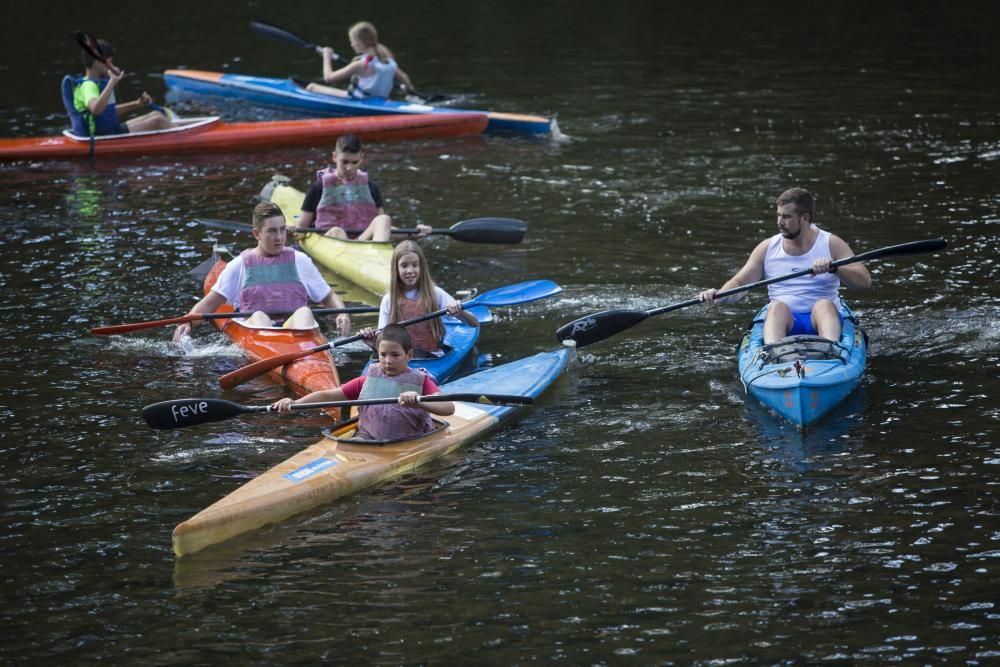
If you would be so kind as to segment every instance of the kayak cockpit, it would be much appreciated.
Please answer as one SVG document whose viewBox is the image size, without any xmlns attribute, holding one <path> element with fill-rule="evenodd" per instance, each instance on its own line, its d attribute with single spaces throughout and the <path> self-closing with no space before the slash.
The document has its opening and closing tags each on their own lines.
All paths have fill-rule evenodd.
<svg viewBox="0 0 1000 667">
<path fill-rule="evenodd" d="M 217 116 L 204 116 L 200 117 L 180 118 L 172 118 L 172 128 L 120 134 L 99 135 L 92 137 L 94 141 L 101 142 L 156 135 L 167 135 L 179 132 L 193 132 L 208 128 L 221 122 L 221 118 Z M 82 136 L 75 134 L 70 130 L 64 130 L 63 135 L 72 140 L 80 142 L 90 142 L 92 138 L 87 135 Z"/>
<path fill-rule="evenodd" d="M 762 364 L 773 364 L 792 363 L 796 361 L 817 360 L 838 360 L 846 364 L 850 355 L 850 350 L 839 341 L 835 341 L 816 335 L 796 335 L 783 338 L 774 343 L 762 346 L 758 354 Z"/>
<path fill-rule="evenodd" d="M 424 433 L 409 438 L 390 440 L 372 440 L 353 437 L 357 434 L 358 426 L 358 418 L 354 417 L 321 431 L 325 437 L 336 442 L 360 445 L 380 446 L 404 443 L 420 439 L 440 432 L 450 427 L 449 422 L 432 416 L 433 429 Z"/>
</svg>

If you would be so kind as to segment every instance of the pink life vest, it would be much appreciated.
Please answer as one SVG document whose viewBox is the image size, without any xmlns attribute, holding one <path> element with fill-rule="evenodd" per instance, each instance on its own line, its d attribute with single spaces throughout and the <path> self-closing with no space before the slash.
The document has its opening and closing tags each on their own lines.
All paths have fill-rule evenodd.
<svg viewBox="0 0 1000 667">
<path fill-rule="evenodd" d="M 429 353 L 440 351 L 440 343 L 435 335 L 431 321 L 427 320 L 407 326 L 407 330 L 411 338 L 413 348 Z M 401 293 L 397 305 L 400 321 L 414 319 L 428 314 L 422 307 L 419 300 L 409 300 Z"/>
<path fill-rule="evenodd" d="M 337 176 L 335 168 L 327 168 L 317 172 L 317 178 L 322 182 L 322 194 L 316 210 L 315 223 L 316 229 L 324 231 L 333 227 L 340 227 L 352 237 L 361 234 L 378 214 L 378 210 L 369 188 L 367 173 L 359 171 L 353 180 L 347 181 Z"/>
<path fill-rule="evenodd" d="M 308 293 L 298 274 L 294 250 L 286 247 L 278 256 L 263 256 L 251 249 L 240 254 L 243 264 L 243 276 L 239 300 L 240 309 L 244 311 L 262 311 L 266 312 L 293 311 L 308 303 Z"/>
<path fill-rule="evenodd" d="M 421 408 L 405 407 L 393 402 L 393 404 L 359 406 L 358 410 L 359 416 L 357 438 L 371 440 L 399 440 L 418 436 L 434 429 L 433 422 L 429 413 Z M 381 398 L 393 398 L 406 391 L 414 391 L 421 394 L 426 376 L 422 371 L 415 369 L 408 369 L 401 374 L 390 377 L 386 376 L 378 364 L 370 364 L 364 384 L 358 399 Z"/>
</svg>

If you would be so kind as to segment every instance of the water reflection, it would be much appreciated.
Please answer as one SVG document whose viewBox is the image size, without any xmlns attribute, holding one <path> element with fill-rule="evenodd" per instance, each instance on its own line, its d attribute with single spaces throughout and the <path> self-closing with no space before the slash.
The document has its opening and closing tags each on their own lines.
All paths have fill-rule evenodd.
<svg viewBox="0 0 1000 667">
<path fill-rule="evenodd" d="M 826 416 L 816 424 L 804 430 L 783 419 L 750 397 L 746 397 L 746 411 L 754 433 L 753 446 L 761 458 L 758 465 L 774 474 L 792 473 L 799 480 L 799 473 L 806 473 L 812 470 L 828 468 L 836 458 L 863 444 L 863 435 L 859 434 L 865 422 L 867 406 L 865 387 L 861 385 Z"/>
</svg>

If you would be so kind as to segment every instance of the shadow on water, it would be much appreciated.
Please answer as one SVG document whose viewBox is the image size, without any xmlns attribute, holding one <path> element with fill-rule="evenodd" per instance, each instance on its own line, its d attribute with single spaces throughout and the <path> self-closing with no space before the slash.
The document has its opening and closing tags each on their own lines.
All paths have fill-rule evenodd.
<svg viewBox="0 0 1000 667">
<path fill-rule="evenodd" d="M 864 425 L 866 405 L 865 387 L 861 385 L 820 421 L 807 429 L 802 429 L 783 419 L 751 397 L 746 396 L 746 413 L 758 438 L 755 446 L 759 453 L 778 465 L 778 470 L 799 473 L 828 466 L 832 458 L 839 456 L 856 445 L 853 433 Z"/>
</svg>

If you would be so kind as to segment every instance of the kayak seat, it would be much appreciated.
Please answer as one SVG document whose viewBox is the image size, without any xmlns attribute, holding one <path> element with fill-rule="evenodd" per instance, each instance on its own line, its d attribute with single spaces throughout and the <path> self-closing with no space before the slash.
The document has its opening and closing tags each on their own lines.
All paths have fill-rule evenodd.
<svg viewBox="0 0 1000 667">
<path fill-rule="evenodd" d="M 352 437 L 357 431 L 357 416 L 348 420 L 340 422 L 321 432 L 327 438 L 337 442 L 366 445 L 379 446 L 389 445 L 418 439 L 441 431 L 451 426 L 448 422 L 436 417 L 432 417 L 433 429 L 422 434 L 409 438 L 397 440 L 371 440 Z"/>
<path fill-rule="evenodd" d="M 81 79 L 72 75 L 65 75 L 61 82 L 60 89 L 62 101 L 71 126 L 71 132 L 78 137 L 87 138 L 90 134 L 89 127 L 86 123 L 83 115 L 76 110 L 73 102 L 75 90 Z"/>
<path fill-rule="evenodd" d="M 798 360 L 839 360 L 846 363 L 849 353 L 841 343 L 820 336 L 810 335 L 796 335 L 783 338 L 769 345 L 762 346 L 760 353 L 760 358 L 763 364 L 772 364 L 791 363 Z"/>
<path fill-rule="evenodd" d="M 312 82 L 309 80 L 301 77 L 295 76 L 290 76 L 289 79 L 292 83 L 301 88 L 306 89 Z"/>
</svg>

